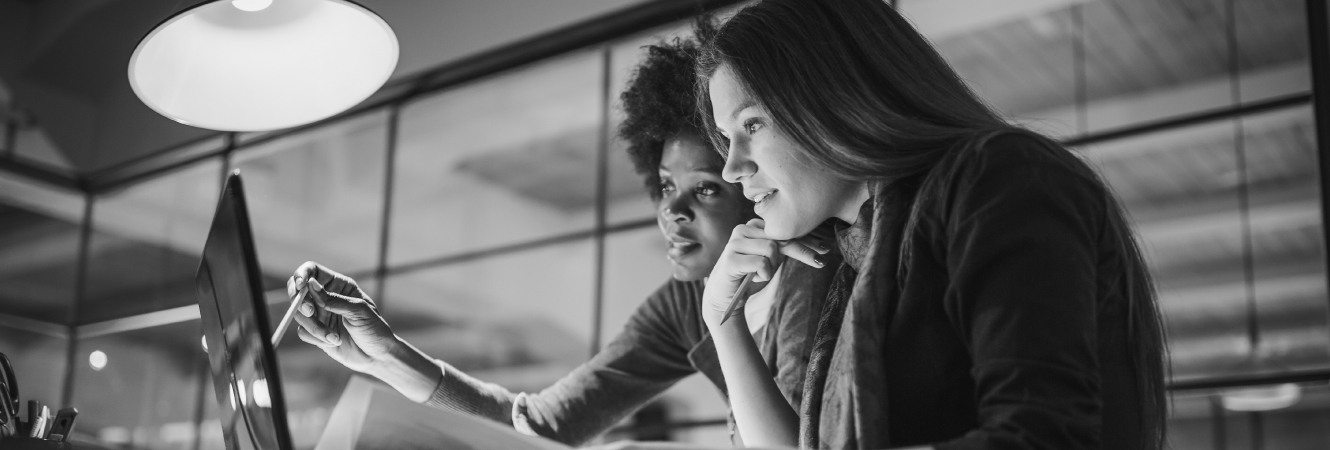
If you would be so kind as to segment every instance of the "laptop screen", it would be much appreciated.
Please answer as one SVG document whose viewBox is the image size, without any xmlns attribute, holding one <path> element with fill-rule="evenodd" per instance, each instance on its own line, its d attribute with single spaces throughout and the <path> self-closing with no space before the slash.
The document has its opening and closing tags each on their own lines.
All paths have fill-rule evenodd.
<svg viewBox="0 0 1330 450">
<path fill-rule="evenodd" d="M 260 274 L 239 175 L 235 173 L 228 177 L 211 226 L 196 279 L 199 306 L 209 362 L 227 449 L 290 450 L 291 445 L 275 354 L 269 339 L 270 326 L 260 284 Z"/>
</svg>

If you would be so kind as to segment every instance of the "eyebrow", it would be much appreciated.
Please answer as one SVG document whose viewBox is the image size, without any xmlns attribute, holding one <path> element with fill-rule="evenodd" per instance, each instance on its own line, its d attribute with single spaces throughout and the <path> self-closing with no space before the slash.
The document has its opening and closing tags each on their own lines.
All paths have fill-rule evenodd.
<svg viewBox="0 0 1330 450">
<path fill-rule="evenodd" d="M 697 165 L 689 167 L 689 170 L 710 173 L 719 174 L 722 172 L 723 166 L 712 163 L 708 163 L 706 164 Z"/>
<path fill-rule="evenodd" d="M 716 174 L 720 174 L 723 169 L 723 165 L 712 163 L 703 163 L 705 164 L 693 165 L 686 168 L 686 172 L 702 172 Z M 667 175 L 671 175 L 673 173 L 664 167 L 657 168 L 659 173 Z"/>
<path fill-rule="evenodd" d="M 749 98 L 742 101 L 740 105 L 733 110 L 730 116 L 731 120 L 735 119 L 741 112 L 750 107 L 757 105 L 757 103 L 753 98 Z"/>
</svg>

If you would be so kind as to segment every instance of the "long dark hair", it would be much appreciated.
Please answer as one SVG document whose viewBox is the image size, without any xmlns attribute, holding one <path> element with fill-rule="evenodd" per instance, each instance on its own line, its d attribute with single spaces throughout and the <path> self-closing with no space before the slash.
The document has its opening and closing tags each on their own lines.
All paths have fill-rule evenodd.
<svg viewBox="0 0 1330 450">
<path fill-rule="evenodd" d="M 872 182 L 921 179 L 934 170 L 941 160 L 1005 131 L 1029 135 L 1049 146 L 1060 147 L 1054 140 L 1009 124 L 989 108 L 966 85 L 921 34 L 883 0 L 765 0 L 734 15 L 704 46 L 698 65 L 698 105 L 707 124 L 714 123 L 709 98 L 709 78 L 723 65 L 733 72 L 747 92 L 764 106 L 776 126 L 806 152 L 807 159 L 849 180 Z M 1121 287 L 1128 298 L 1128 342 L 1140 392 L 1139 419 L 1145 441 L 1139 448 L 1162 449 L 1166 424 L 1164 337 L 1152 281 L 1123 208 L 1111 194 L 1106 184 L 1095 176 L 1108 198 L 1107 231 L 1115 236 L 1126 265 Z M 719 149 L 728 146 L 713 126 L 709 134 Z M 927 197 L 932 190 L 925 188 L 918 195 Z"/>
</svg>

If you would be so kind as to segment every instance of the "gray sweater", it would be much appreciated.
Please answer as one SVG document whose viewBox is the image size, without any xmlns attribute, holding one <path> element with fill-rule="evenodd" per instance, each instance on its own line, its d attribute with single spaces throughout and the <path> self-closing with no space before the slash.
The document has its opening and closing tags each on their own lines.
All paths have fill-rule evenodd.
<svg viewBox="0 0 1330 450">
<path fill-rule="evenodd" d="M 535 393 L 515 393 L 497 385 L 476 379 L 439 360 L 443 378 L 426 404 L 485 417 L 512 426 L 524 433 L 538 435 L 573 446 L 592 440 L 689 374 L 701 372 L 725 395 L 726 389 L 715 349 L 699 311 L 703 283 L 670 280 L 655 291 L 634 313 L 618 336 L 594 357 L 546 389 Z M 754 336 L 780 390 L 795 410 L 799 408 L 808 356 L 808 344 L 832 273 L 797 264 L 784 264 L 781 282 L 767 324 Z"/>
</svg>

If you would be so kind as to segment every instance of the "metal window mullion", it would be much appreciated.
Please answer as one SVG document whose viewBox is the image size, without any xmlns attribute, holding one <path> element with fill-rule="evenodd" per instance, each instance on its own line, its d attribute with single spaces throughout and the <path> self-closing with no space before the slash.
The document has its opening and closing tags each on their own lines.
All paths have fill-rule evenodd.
<svg viewBox="0 0 1330 450">
<path fill-rule="evenodd" d="M 595 210 L 593 298 L 590 340 L 590 356 L 594 356 L 600 349 L 604 299 L 605 282 L 604 269 L 606 230 L 607 226 L 608 154 L 610 125 L 611 73 L 611 62 L 612 54 L 610 45 L 606 44 L 602 48 L 602 79 L 600 108 L 601 120 L 596 152 L 596 175 Z"/>
<path fill-rule="evenodd" d="M 386 134 L 386 140 L 384 178 L 382 207 L 380 221 L 379 248 L 378 258 L 375 269 L 375 277 L 376 283 L 374 299 L 381 310 L 386 300 L 385 296 L 388 270 L 388 258 L 391 230 L 392 205 L 395 180 L 395 165 L 398 142 L 398 136 L 400 132 L 400 120 L 401 104 L 396 104 L 389 107 L 389 113 Z"/>
<path fill-rule="evenodd" d="M 77 329 L 80 307 L 86 298 L 88 272 L 90 264 L 90 242 L 92 233 L 95 196 L 90 193 L 84 193 L 84 209 L 79 238 L 78 258 L 76 262 L 75 285 L 75 294 L 67 316 L 68 335 L 65 355 L 66 365 L 61 395 L 61 405 L 68 406 L 72 405 L 77 358 L 76 354 L 78 338 Z"/>
</svg>

